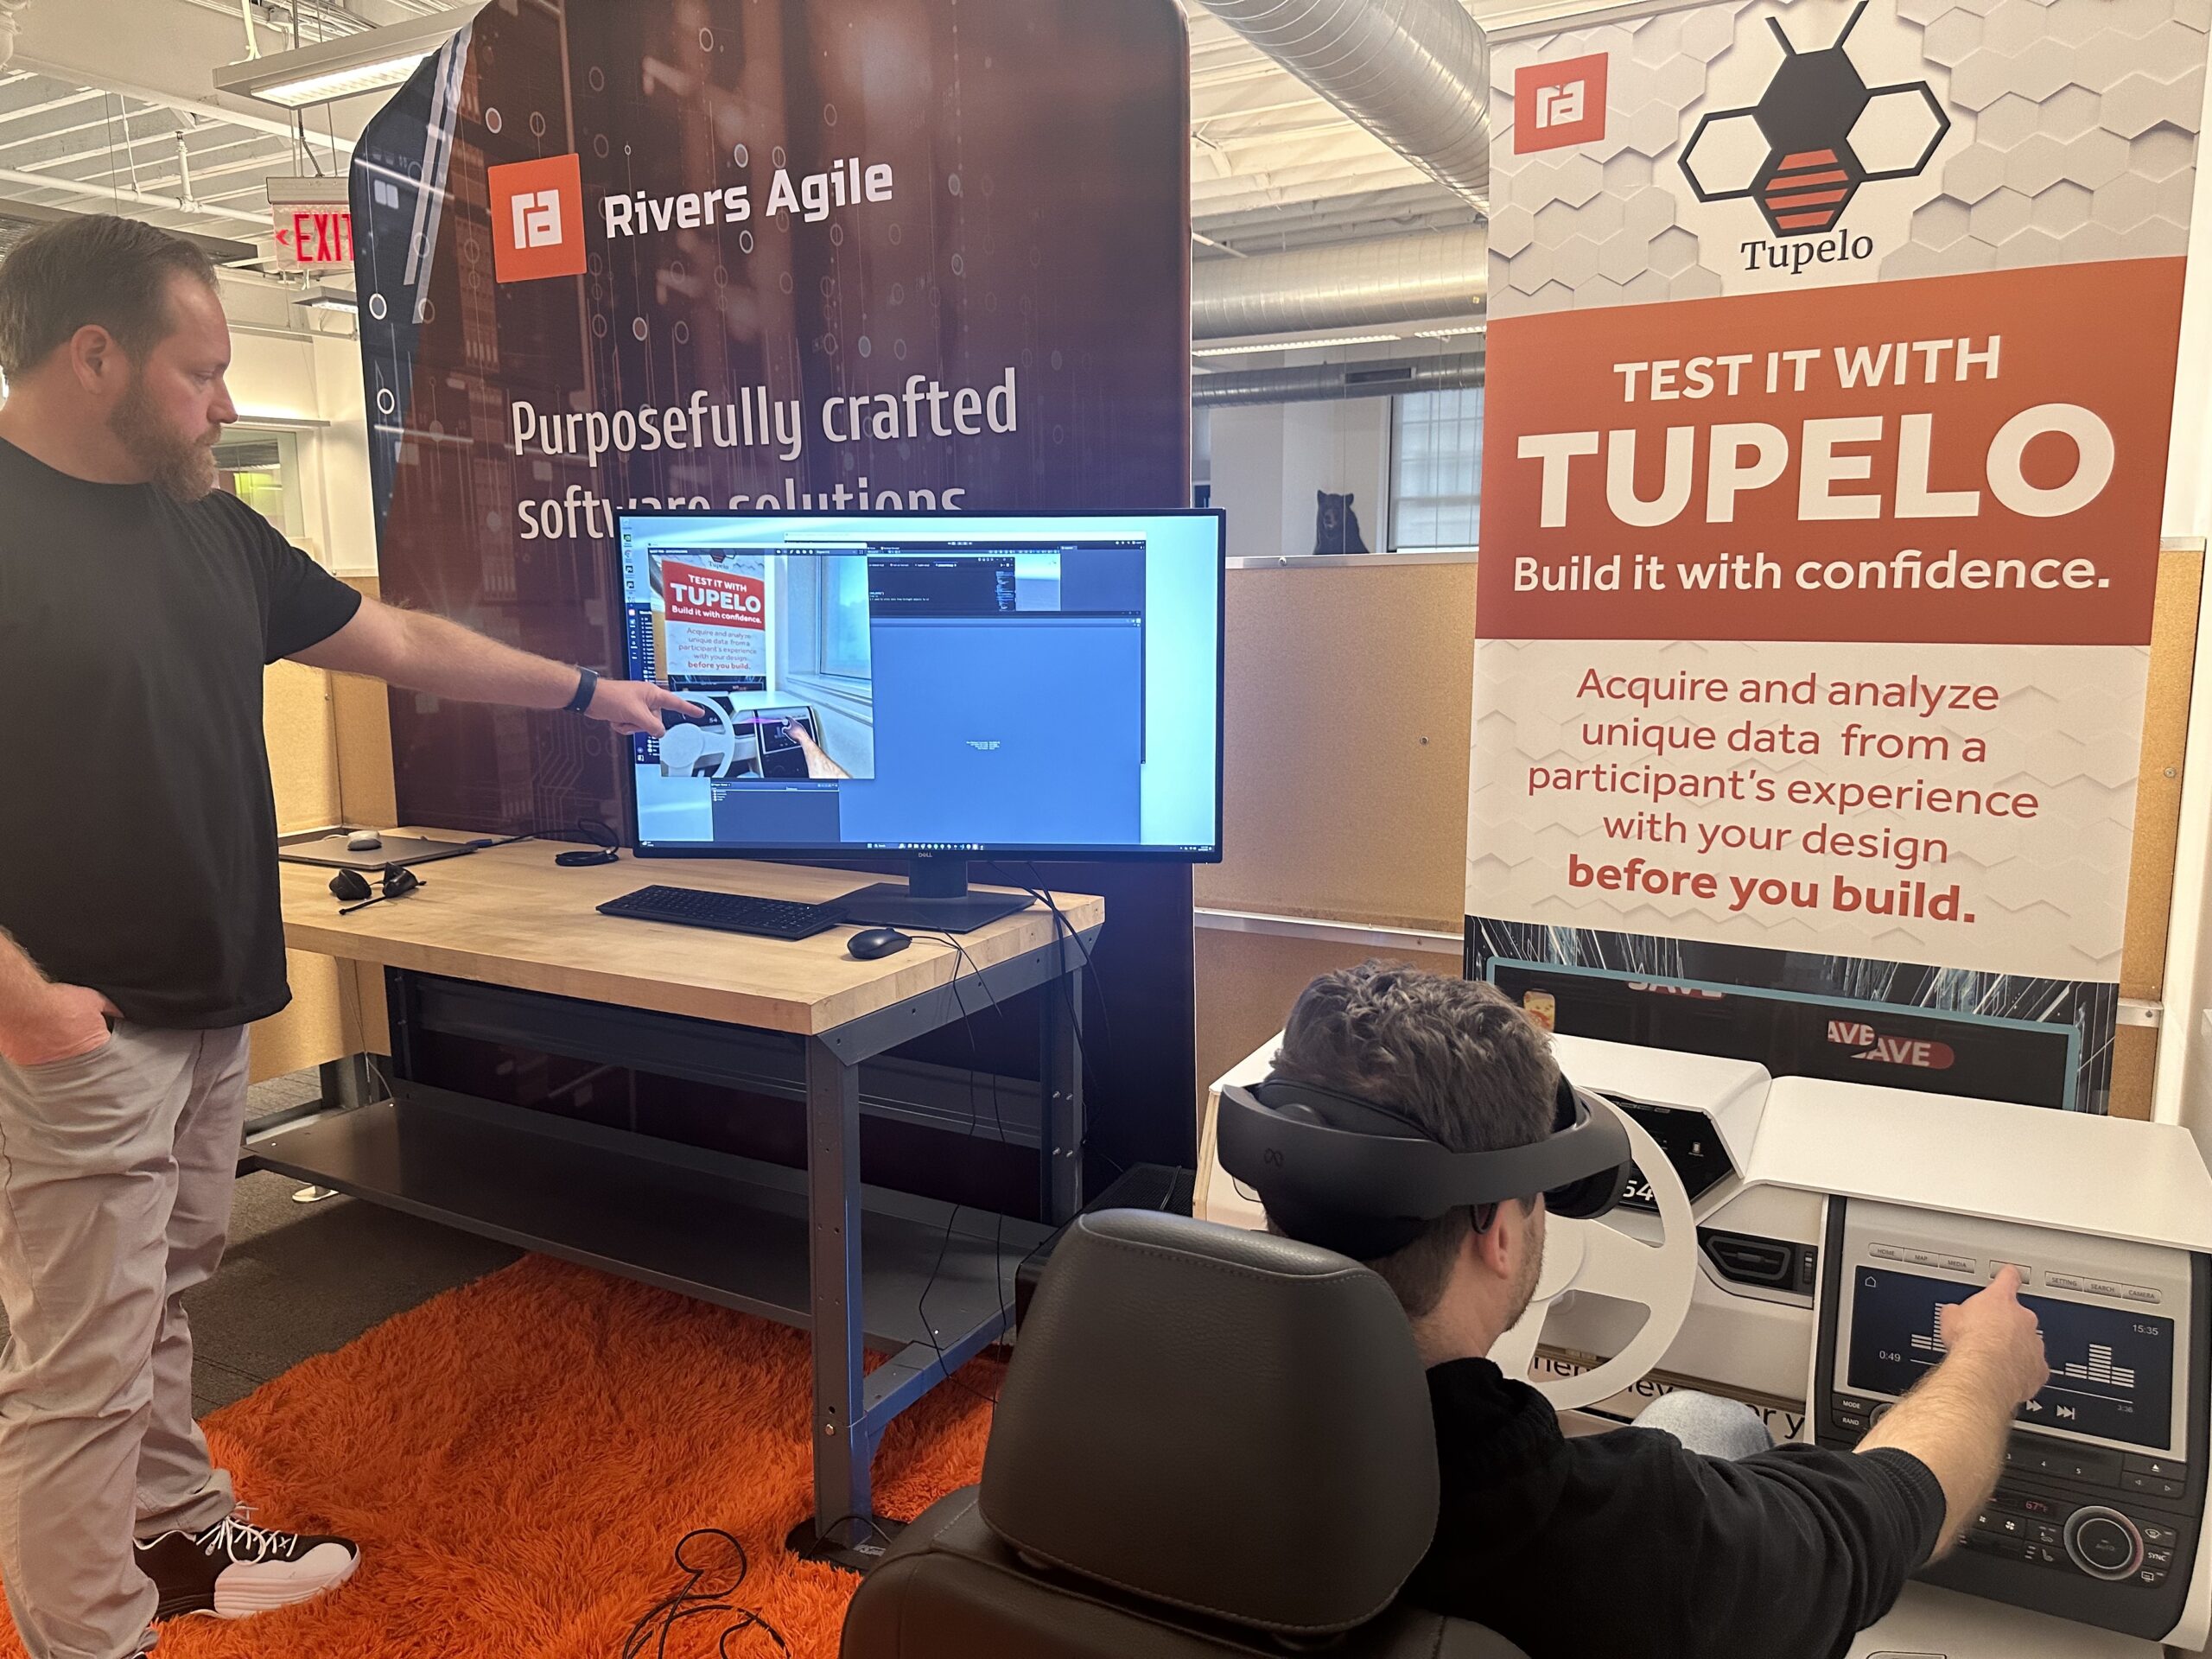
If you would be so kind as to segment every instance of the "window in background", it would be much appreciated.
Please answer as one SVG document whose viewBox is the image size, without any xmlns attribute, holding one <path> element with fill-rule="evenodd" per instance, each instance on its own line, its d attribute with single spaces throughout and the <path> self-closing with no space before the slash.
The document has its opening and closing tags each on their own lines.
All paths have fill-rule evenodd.
<svg viewBox="0 0 2212 1659">
<path fill-rule="evenodd" d="M 219 487 L 238 497 L 273 524 L 290 541 L 299 543 L 305 531 L 302 495 L 299 478 L 296 435 L 288 431 L 232 429 L 214 449 Z"/>
<path fill-rule="evenodd" d="M 822 648 L 819 672 L 866 681 L 871 674 L 868 563 L 864 557 L 849 556 L 805 561 L 819 568 Z"/>
<path fill-rule="evenodd" d="M 1478 539 L 1483 426 L 1483 388 L 1471 387 L 1399 396 L 1395 401 L 1389 547 L 1394 550 L 1475 548 Z"/>
</svg>

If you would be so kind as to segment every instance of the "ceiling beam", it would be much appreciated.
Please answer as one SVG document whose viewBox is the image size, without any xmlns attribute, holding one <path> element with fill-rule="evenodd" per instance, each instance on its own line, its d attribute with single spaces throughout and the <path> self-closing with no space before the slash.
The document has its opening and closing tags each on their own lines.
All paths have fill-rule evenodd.
<svg viewBox="0 0 2212 1659">
<path fill-rule="evenodd" d="M 0 168 L 0 182 L 38 192 L 54 192 L 105 204 L 128 203 L 190 218 L 207 218 L 251 225 L 258 230 L 270 225 L 269 215 L 212 205 L 190 205 L 173 197 L 166 197 L 111 185 L 95 185 Z"/>
<path fill-rule="evenodd" d="M 140 0 L 132 28 L 117 28 L 112 5 L 84 3 L 84 0 L 44 0 L 22 12 L 14 66 L 52 76 L 76 86 L 98 86 L 168 108 L 278 136 L 294 135 L 295 126 L 285 111 L 213 90 L 210 68 L 246 57 L 244 26 L 235 10 L 227 15 L 173 0 Z M 362 127 L 386 99 L 379 94 L 327 106 L 308 127 L 308 142 L 339 154 L 348 154 Z M 326 113 L 335 127 L 334 139 L 320 130 Z"/>
<path fill-rule="evenodd" d="M 0 219 L 37 224 L 61 222 L 84 216 L 80 212 L 0 195 Z M 170 232 L 198 247 L 219 264 L 259 257 L 257 251 L 253 245 L 182 229 Z M 182 214 L 185 210 L 169 202 L 162 205 L 170 213 Z"/>
</svg>

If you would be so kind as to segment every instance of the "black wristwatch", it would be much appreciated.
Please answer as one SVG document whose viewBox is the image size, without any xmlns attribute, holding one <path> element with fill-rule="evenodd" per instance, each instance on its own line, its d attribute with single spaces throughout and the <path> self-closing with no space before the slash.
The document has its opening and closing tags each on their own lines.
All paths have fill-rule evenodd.
<svg viewBox="0 0 2212 1659">
<path fill-rule="evenodd" d="M 599 673 L 588 667 L 579 669 L 580 679 L 576 693 L 564 707 L 564 712 L 579 713 L 586 712 L 594 698 L 600 678 Z"/>
</svg>

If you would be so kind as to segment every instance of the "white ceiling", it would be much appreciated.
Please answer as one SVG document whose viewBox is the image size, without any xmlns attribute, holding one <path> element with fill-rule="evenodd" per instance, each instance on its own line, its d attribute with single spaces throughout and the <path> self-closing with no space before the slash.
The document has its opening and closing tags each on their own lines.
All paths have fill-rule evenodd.
<svg viewBox="0 0 2212 1659">
<path fill-rule="evenodd" d="M 347 143 L 375 106 L 373 99 L 308 112 L 304 138 L 284 111 L 213 93 L 212 70 L 247 55 L 238 0 L 32 0 L 21 14 L 14 60 L 0 73 L 0 248 L 16 226 L 60 212 L 110 209 L 227 243 L 266 245 L 265 177 L 335 170 Z M 1192 199 L 1200 258 L 1372 238 L 1467 220 L 1467 207 L 1243 40 L 1200 4 L 1192 4 Z M 251 0 L 263 52 L 291 45 L 295 3 L 302 42 L 476 0 Z"/>
</svg>

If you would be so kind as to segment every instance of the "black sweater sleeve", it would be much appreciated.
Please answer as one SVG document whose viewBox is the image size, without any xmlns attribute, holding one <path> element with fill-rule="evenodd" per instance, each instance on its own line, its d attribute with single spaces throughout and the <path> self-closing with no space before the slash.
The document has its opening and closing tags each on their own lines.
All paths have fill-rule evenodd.
<svg viewBox="0 0 2212 1659">
<path fill-rule="evenodd" d="M 1655 1584 L 1654 1628 L 1669 1635 L 1652 1650 L 1710 1659 L 1844 1656 L 1853 1634 L 1887 1613 L 1909 1577 L 1935 1550 L 1945 1512 L 1944 1495 L 1932 1473 L 1912 1455 L 1891 1447 L 1862 1456 L 1790 1444 L 1734 1462 L 1684 1452 L 1667 1437 L 1665 1446 L 1618 1446 L 1640 1466 L 1628 1484 L 1640 1491 L 1651 1525 L 1672 1535 L 1675 1547 L 1660 1551 L 1678 1569 L 1670 1584 Z M 1644 1434 L 1629 1430 L 1605 1440 L 1643 1442 Z"/>
</svg>

